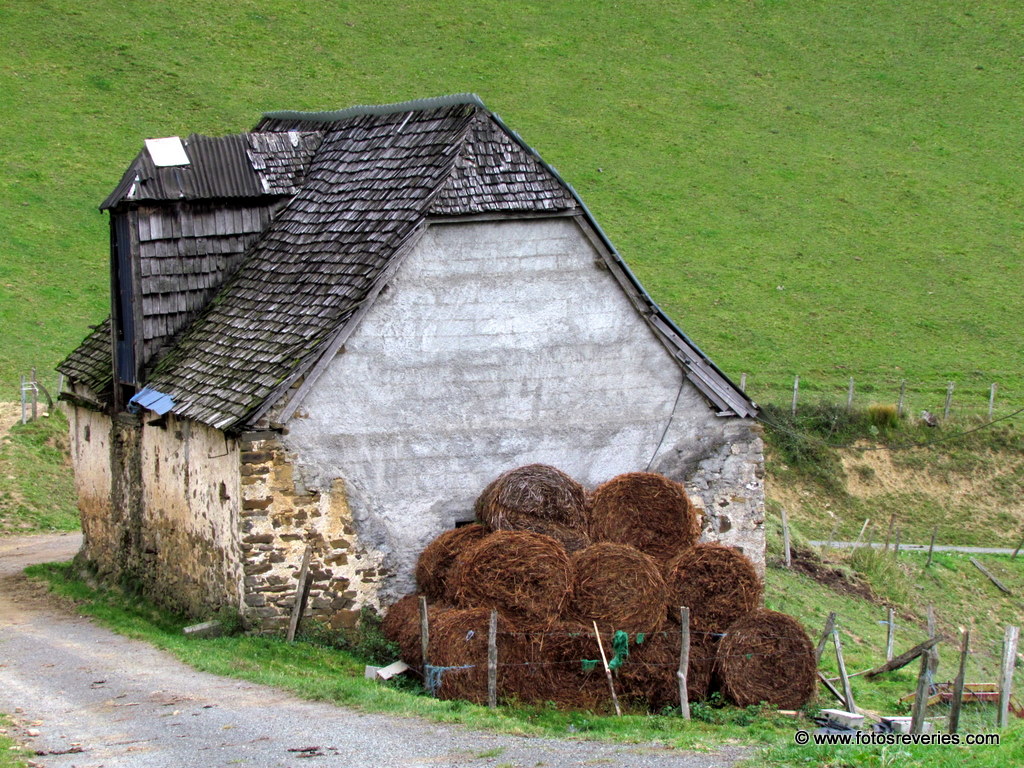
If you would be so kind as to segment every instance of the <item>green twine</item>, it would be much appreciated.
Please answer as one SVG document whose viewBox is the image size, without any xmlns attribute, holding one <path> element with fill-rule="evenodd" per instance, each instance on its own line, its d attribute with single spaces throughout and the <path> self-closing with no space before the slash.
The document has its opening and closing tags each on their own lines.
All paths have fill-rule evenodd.
<svg viewBox="0 0 1024 768">
<path fill-rule="evenodd" d="M 612 643 L 612 647 L 615 653 L 608 665 L 610 669 L 615 670 L 620 668 L 629 654 L 629 635 L 625 631 L 619 630 L 614 633 Z"/>
<path fill-rule="evenodd" d="M 599 660 L 591 660 L 583 659 L 581 662 L 583 671 L 588 672 L 593 671 L 597 666 Z"/>
</svg>

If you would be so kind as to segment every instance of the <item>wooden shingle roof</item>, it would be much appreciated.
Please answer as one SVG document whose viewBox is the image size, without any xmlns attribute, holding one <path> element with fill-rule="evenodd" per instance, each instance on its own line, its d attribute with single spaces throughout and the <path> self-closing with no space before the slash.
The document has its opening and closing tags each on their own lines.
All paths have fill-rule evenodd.
<svg viewBox="0 0 1024 768">
<path fill-rule="evenodd" d="M 432 218 L 481 214 L 574 214 L 584 217 L 613 258 L 613 268 L 643 315 L 693 381 L 719 411 L 744 416 L 755 414 L 757 408 L 674 326 L 640 286 L 570 186 L 472 94 L 400 104 L 357 108 L 330 113 L 270 113 L 244 139 L 253 165 L 254 147 L 269 147 L 262 157 L 267 168 L 274 166 L 275 147 L 294 155 L 296 137 L 317 147 L 301 164 L 302 179 L 280 185 L 291 196 L 249 250 L 241 267 L 153 369 L 146 387 L 172 397 L 174 413 L 222 429 L 239 430 L 253 425 L 303 377 L 320 370 L 319 361 L 330 359 Z M 291 169 L 297 165 L 286 158 L 282 164 Z"/>
</svg>

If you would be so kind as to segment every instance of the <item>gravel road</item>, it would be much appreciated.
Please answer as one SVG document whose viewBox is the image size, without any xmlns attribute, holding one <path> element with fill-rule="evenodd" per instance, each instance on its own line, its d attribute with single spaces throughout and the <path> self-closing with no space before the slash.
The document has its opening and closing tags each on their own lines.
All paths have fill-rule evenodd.
<svg viewBox="0 0 1024 768">
<path fill-rule="evenodd" d="M 275 689 L 200 673 L 148 645 L 115 634 L 80 616 L 20 573 L 27 564 L 70 559 L 81 543 L 77 534 L 0 538 L 0 711 L 13 714 L 33 734 L 28 745 L 41 754 L 37 764 L 57 768 L 207 768 L 211 766 L 416 768 L 422 766 L 489 766 L 502 767 L 609 766 L 623 768 L 703 768 L 729 766 L 750 753 L 746 748 L 730 747 L 716 754 L 695 754 L 654 744 L 620 745 L 570 740 L 527 738 L 482 732 L 410 718 L 361 713 L 327 704 L 303 701 Z"/>
</svg>

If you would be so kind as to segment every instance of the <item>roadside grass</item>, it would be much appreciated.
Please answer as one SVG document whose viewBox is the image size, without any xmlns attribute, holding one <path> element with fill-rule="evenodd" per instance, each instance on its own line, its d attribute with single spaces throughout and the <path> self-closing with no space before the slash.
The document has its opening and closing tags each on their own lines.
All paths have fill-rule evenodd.
<svg viewBox="0 0 1024 768">
<path fill-rule="evenodd" d="M 29 751 L 17 743 L 9 734 L 13 727 L 13 723 L 7 715 L 0 713 L 0 768 L 26 768 Z"/>
<path fill-rule="evenodd" d="M 277 687 L 308 699 L 328 701 L 367 711 L 421 717 L 437 722 L 452 723 L 513 734 L 569 738 L 596 738 L 621 742 L 657 741 L 675 748 L 704 751 L 725 743 L 767 744 L 788 738 L 795 728 L 794 720 L 760 708 L 698 708 L 689 724 L 676 715 L 655 715 L 633 712 L 621 718 L 587 712 L 568 712 L 551 707 L 503 705 L 494 710 L 466 702 L 437 700 L 422 694 L 418 685 L 406 681 L 384 684 L 366 680 L 363 675 L 366 660 L 327 644 L 319 632 L 291 644 L 276 638 L 240 635 L 204 639 L 186 638 L 181 630 L 189 621 L 153 607 L 144 601 L 115 590 L 96 590 L 84 583 L 71 563 L 31 566 L 26 574 L 48 581 L 54 592 L 75 602 L 77 611 L 126 636 L 146 641 L 199 670 Z"/>
<path fill-rule="evenodd" d="M 807 394 L 841 394 L 854 374 L 859 397 L 894 396 L 904 378 L 913 409 L 941 407 L 946 381 L 957 380 L 956 402 L 986 403 L 990 381 L 1000 384 L 999 407 L 1024 400 L 1016 318 L 1022 315 L 1021 208 L 1018 79 L 1024 9 L 1020 4 L 906 3 L 703 3 L 672 1 L 509 3 L 500 0 L 297 4 L 280 0 L 182 0 L 146 15 L 124 2 L 51 0 L 42 14 L 34 0 L 11 0 L 0 7 L 0 107 L 13 118 L 0 125 L 0 241 L 0 322 L 7 335 L 0 352 L 0 397 L 12 398 L 19 373 L 50 370 L 109 310 L 106 219 L 95 210 L 149 136 L 244 132 L 268 109 L 327 109 L 475 90 L 572 182 L 656 300 L 732 376 L 745 372 L 756 400 L 785 402 L 796 372 Z"/>
<path fill-rule="evenodd" d="M 8 434 L 0 439 L 0 535 L 6 534 L 78 530 L 79 524 L 76 497 L 68 455 L 68 422 L 62 411 L 57 408 L 50 416 L 27 423 L 14 425 Z"/>
<path fill-rule="evenodd" d="M 551 707 L 502 706 L 494 710 L 463 702 L 438 701 L 423 695 L 414 679 L 384 685 L 363 679 L 363 664 L 386 659 L 387 653 L 372 659 L 348 649 L 382 648 L 371 643 L 313 632 L 291 646 L 276 638 L 240 635 L 211 639 L 185 638 L 180 631 L 187 621 L 116 590 L 99 591 L 86 585 L 70 563 L 30 567 L 28 575 L 48 580 L 54 592 L 76 602 L 76 609 L 120 633 L 152 643 L 200 670 L 279 687 L 306 698 L 330 701 L 368 711 L 420 716 L 436 721 L 525 735 L 603 739 L 622 742 L 657 741 L 677 748 L 707 750 L 726 743 L 752 744 L 758 749 L 748 764 L 834 768 L 893 765 L 897 758 L 912 766 L 1011 765 L 1024 749 L 1024 729 L 1017 725 L 1000 733 L 1004 742 L 999 747 L 800 747 L 791 741 L 796 728 L 814 729 L 809 721 L 778 716 L 769 710 L 696 704 L 689 724 L 673 713 L 658 715 L 631 713 L 620 719 L 601 714 L 560 711 Z M 997 682 L 1003 625 L 1019 620 L 1020 602 L 1000 594 L 963 557 L 937 554 L 931 567 L 924 571 L 924 555 L 902 555 L 897 563 L 823 562 L 851 579 L 858 575 L 878 594 L 886 594 L 884 581 L 898 578 L 904 582 L 901 601 L 895 604 L 897 618 L 896 653 L 904 651 L 927 637 L 925 606 L 935 605 L 939 632 L 947 638 L 940 646 L 939 681 L 952 678 L 957 663 L 958 627 L 972 629 L 972 653 L 968 666 L 967 682 Z M 766 576 L 766 607 L 796 616 L 816 642 L 829 611 L 836 611 L 847 669 L 854 673 L 884 662 L 887 608 L 880 597 L 869 601 L 834 584 L 826 586 L 802 572 L 785 570 L 773 562 Z M 877 715 L 909 715 L 909 705 L 898 700 L 915 689 L 917 663 L 872 680 L 854 676 L 852 684 L 858 706 Z M 991 704 L 964 707 L 961 733 L 995 732 L 995 710 Z M 1024 590 L 1024 562 L 986 557 L 986 564 L 1014 591 Z M 838 675 L 832 642 L 827 643 L 820 668 L 830 678 Z M 837 706 L 823 689 L 807 710 Z M 940 704 L 927 713 L 942 731 L 947 709 Z M 769 556 L 774 560 L 779 547 L 773 540 Z"/>
</svg>

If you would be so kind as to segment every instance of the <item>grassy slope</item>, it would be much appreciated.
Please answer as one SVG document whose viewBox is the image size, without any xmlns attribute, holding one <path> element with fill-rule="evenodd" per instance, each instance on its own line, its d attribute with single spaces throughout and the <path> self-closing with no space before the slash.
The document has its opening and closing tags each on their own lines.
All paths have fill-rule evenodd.
<svg viewBox="0 0 1024 768">
<path fill-rule="evenodd" d="M 172 4 L 12 0 L 0 6 L 0 109 L 0 322 L 8 334 L 0 353 L 0 398 L 12 399 L 11 382 L 32 364 L 48 371 L 106 311 L 105 220 L 95 209 L 147 136 L 245 131 L 265 108 L 323 109 L 462 91 L 477 91 L 575 185 L 657 300 L 729 373 L 750 372 L 749 389 L 758 399 L 780 399 L 797 371 L 807 387 L 837 391 L 851 374 L 886 398 L 899 378 L 908 378 L 923 407 L 938 407 L 944 382 L 954 378 L 973 403 L 993 379 L 1009 401 L 1024 401 L 1018 364 L 1022 221 L 1019 65 L 1024 12 L 1018 4 L 806 2 L 705 3 L 377 2 L 340 5 L 182 0 Z"/>
<path fill-rule="evenodd" d="M 52 415 L 24 425 L 18 424 L 12 427 L 9 434 L 0 434 L 0 535 L 61 530 L 78 530 L 79 518 L 76 506 L 76 495 L 67 450 L 68 422 L 62 411 L 55 411 Z"/>
</svg>

